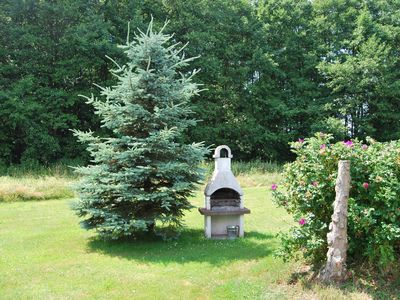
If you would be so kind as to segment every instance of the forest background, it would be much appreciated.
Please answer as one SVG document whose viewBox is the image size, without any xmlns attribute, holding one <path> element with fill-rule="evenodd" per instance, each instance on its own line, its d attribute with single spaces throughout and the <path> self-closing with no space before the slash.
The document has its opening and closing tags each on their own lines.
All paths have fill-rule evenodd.
<svg viewBox="0 0 400 300">
<path fill-rule="evenodd" d="M 73 164 L 86 162 L 88 158 L 83 146 L 78 144 L 70 129 L 92 130 L 100 134 L 106 134 L 92 108 L 79 95 L 99 95 L 99 90 L 93 83 L 107 87 L 115 82 L 108 70 L 113 64 L 106 55 L 123 64 L 125 59 L 118 45 L 125 44 L 129 20 L 131 28 L 145 29 L 152 15 L 157 29 L 169 20 L 166 32 L 175 34 L 174 42 L 189 43 L 186 49 L 187 56 L 201 56 L 189 66 L 201 70 L 194 80 L 202 84 L 205 90 L 191 101 L 199 124 L 186 133 L 186 141 L 204 141 L 208 145 L 228 144 L 237 158 L 243 160 L 259 159 L 280 162 L 292 159 L 288 142 L 309 136 L 318 131 L 334 133 L 336 140 L 354 138 L 365 139 L 368 135 L 382 142 L 400 138 L 400 1 L 306 0 L 162 0 L 65 0 L 61 1 L 41 0 L 2 0 L 0 4 L 0 166 L 5 167 L 16 164 L 33 165 L 59 163 Z"/>
</svg>

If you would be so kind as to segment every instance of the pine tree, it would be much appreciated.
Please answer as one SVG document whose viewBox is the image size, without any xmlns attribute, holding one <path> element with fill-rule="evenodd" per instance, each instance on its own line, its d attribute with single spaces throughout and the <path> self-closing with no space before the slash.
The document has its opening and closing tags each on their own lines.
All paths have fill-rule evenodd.
<svg viewBox="0 0 400 300">
<path fill-rule="evenodd" d="M 154 31 L 151 21 L 146 33 L 140 31 L 133 41 L 121 46 L 128 58 L 128 64 L 120 66 L 115 62 L 116 69 L 110 71 L 119 79 L 116 86 L 101 88 L 101 95 L 105 97 L 105 101 L 101 101 L 93 96 L 87 99 L 102 120 L 102 126 L 110 132 L 109 137 L 99 137 L 90 132 L 74 131 L 80 142 L 85 143 L 92 158 L 92 164 L 86 167 L 80 167 L 76 170 L 84 178 L 77 188 L 80 198 L 74 207 L 77 214 L 84 218 L 82 224 L 85 229 L 95 229 L 102 238 L 115 239 L 135 236 L 139 233 L 159 233 L 179 228 L 182 224 L 182 217 L 185 211 L 192 207 L 188 199 L 202 175 L 202 170 L 198 167 L 208 150 L 202 143 L 185 144 L 184 135 L 187 128 L 196 124 L 189 105 L 190 97 L 199 93 L 198 85 L 192 82 L 191 78 L 196 74 L 197 70 L 184 74 L 178 71 L 195 58 L 185 58 L 183 47 L 173 43 L 173 36 Z"/>
</svg>

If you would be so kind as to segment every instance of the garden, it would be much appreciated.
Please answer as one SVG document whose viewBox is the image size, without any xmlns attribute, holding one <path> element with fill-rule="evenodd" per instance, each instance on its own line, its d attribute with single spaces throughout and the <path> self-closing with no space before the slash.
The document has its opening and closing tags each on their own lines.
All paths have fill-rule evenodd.
<svg viewBox="0 0 400 300">
<path fill-rule="evenodd" d="M 400 299 L 400 183 L 399 72 L 398 39 L 400 31 L 396 18 L 400 9 L 397 3 L 359 1 L 217 1 L 199 0 L 187 5 L 182 1 L 68 1 L 61 3 L 46 1 L 13 1 L 0 3 L 1 38 L 5 40 L 1 49 L 0 82 L 0 267 L 0 299 L 390 299 Z"/>
<path fill-rule="evenodd" d="M 284 263 L 282 259 L 275 257 L 274 252 L 278 250 L 281 242 L 276 236 L 278 232 L 286 231 L 297 222 L 273 202 L 271 185 L 282 180 L 281 170 L 275 165 L 256 163 L 233 163 L 233 171 L 244 189 L 246 206 L 253 211 L 245 221 L 246 235 L 245 239 L 229 240 L 208 240 L 204 238 L 202 217 L 195 208 L 191 210 L 184 217 L 185 226 L 178 241 L 164 242 L 159 239 L 150 239 L 139 241 L 104 242 L 93 233 L 82 230 L 79 226 L 77 217 L 69 207 L 74 200 L 69 188 L 76 178 L 60 168 L 36 170 L 41 176 L 33 174 L 23 175 L 15 170 L 1 187 L 0 220 L 0 287 L 2 299 L 90 299 L 94 298 L 121 299 L 183 299 L 355 299 L 397 299 L 400 286 L 397 278 L 373 275 L 368 269 L 354 270 L 351 278 L 342 286 L 326 286 L 313 282 L 309 265 L 303 261 Z M 202 206 L 204 200 L 202 194 L 204 186 L 199 186 L 198 191 L 190 200 L 196 206 Z M 5 194 L 10 190 L 15 190 L 21 188 L 18 195 Z M 59 195 L 52 190 L 57 177 Z"/>
</svg>

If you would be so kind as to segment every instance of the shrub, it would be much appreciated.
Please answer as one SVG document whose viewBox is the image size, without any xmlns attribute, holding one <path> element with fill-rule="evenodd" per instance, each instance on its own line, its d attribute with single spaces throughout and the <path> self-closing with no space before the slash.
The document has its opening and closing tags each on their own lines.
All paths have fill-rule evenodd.
<svg viewBox="0 0 400 300">
<path fill-rule="evenodd" d="M 368 145 L 355 140 L 329 144 L 333 136 L 319 133 L 314 137 L 291 143 L 292 151 L 298 156 L 295 161 L 286 165 L 284 171 L 283 182 L 272 187 L 275 200 L 278 205 L 283 207 L 293 215 L 298 225 L 291 228 L 289 232 L 281 234 L 282 246 L 278 253 L 285 259 L 298 258 L 300 252 L 317 267 L 325 260 L 327 251 L 326 236 L 333 211 L 333 204 L 335 197 L 335 185 L 338 161 L 344 159 L 351 161 L 351 188 L 349 200 L 348 223 L 348 263 L 356 262 L 366 258 L 372 263 L 378 263 L 380 267 L 389 267 L 399 255 L 400 235 L 400 141 L 381 143 L 367 138 Z"/>
</svg>

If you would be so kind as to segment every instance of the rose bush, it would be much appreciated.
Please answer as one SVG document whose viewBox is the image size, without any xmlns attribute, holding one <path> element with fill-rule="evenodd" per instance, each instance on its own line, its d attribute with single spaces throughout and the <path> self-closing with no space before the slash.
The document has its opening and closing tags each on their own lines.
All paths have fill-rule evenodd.
<svg viewBox="0 0 400 300">
<path fill-rule="evenodd" d="M 290 229 L 288 233 L 281 233 L 282 245 L 278 254 L 285 259 L 297 258 L 300 253 L 317 267 L 325 261 L 327 249 L 326 236 L 333 211 L 333 204 L 335 197 L 335 184 L 339 160 L 351 160 L 351 185 L 348 216 L 348 262 L 352 263 L 367 259 L 372 263 L 376 263 L 383 268 L 387 268 L 399 258 L 400 240 L 400 141 L 381 143 L 367 138 L 368 145 L 355 140 L 331 144 L 332 136 L 327 134 L 318 133 L 314 137 L 298 141 L 291 144 L 293 151 L 298 156 L 295 161 L 286 165 L 283 182 L 274 186 L 272 190 L 276 203 L 284 208 L 293 215 L 297 224 Z"/>
</svg>

